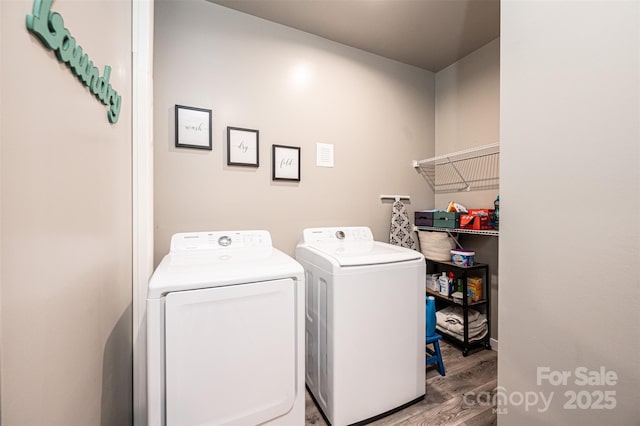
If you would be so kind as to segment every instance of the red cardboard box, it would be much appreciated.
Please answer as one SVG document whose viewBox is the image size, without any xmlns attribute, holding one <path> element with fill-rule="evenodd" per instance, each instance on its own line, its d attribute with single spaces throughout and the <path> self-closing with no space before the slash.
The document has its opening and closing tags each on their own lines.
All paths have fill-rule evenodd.
<svg viewBox="0 0 640 426">
<path fill-rule="evenodd" d="M 468 209 L 468 215 L 472 215 L 485 216 L 489 217 L 496 211 L 493 209 Z"/>
<path fill-rule="evenodd" d="M 489 209 L 471 209 L 469 214 L 465 214 L 460 216 L 460 229 L 485 230 L 495 229 L 489 225 L 490 220 L 490 216 L 486 214 L 471 214 L 472 210 L 478 211 L 479 210 L 483 210 L 487 211 Z"/>
<path fill-rule="evenodd" d="M 480 228 L 480 221 L 481 217 L 479 216 L 462 214 L 460 217 L 460 223 L 459 227 L 462 229 L 472 229 L 479 230 Z"/>
</svg>

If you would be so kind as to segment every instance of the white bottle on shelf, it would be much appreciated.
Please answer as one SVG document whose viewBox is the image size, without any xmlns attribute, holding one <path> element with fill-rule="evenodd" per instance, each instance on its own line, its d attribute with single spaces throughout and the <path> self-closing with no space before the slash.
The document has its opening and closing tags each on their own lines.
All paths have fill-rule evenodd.
<svg viewBox="0 0 640 426">
<path fill-rule="evenodd" d="M 446 272 L 442 272 L 442 276 L 438 277 L 439 287 L 439 291 L 441 295 L 448 296 L 449 294 L 449 280 L 446 274 Z"/>
</svg>

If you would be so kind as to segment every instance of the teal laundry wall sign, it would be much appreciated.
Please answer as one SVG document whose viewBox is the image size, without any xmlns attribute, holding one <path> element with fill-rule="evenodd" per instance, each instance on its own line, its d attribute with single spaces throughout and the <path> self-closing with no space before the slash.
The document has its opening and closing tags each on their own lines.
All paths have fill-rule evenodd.
<svg viewBox="0 0 640 426">
<path fill-rule="evenodd" d="M 50 11 L 53 0 L 34 0 L 33 15 L 27 15 L 26 23 L 28 30 L 35 34 L 47 48 L 54 51 L 59 61 L 65 63 L 69 69 L 89 90 L 98 100 L 108 107 L 107 117 L 110 123 L 114 123 L 118 121 L 121 105 L 121 97 L 109 82 L 111 70 L 111 66 L 105 65 L 102 76 L 99 70 L 77 42 L 68 29 L 64 25 L 64 20 L 59 13 Z"/>
</svg>

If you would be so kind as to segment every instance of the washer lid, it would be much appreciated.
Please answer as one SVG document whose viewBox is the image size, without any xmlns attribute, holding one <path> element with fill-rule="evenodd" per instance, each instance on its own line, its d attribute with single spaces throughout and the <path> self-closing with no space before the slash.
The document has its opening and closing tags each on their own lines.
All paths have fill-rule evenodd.
<svg viewBox="0 0 640 426">
<path fill-rule="evenodd" d="M 376 241 L 342 241 L 340 242 L 321 242 L 308 244 L 307 246 L 332 258 L 341 266 L 359 266 L 402 262 L 421 259 L 422 257 L 421 253 L 413 250 Z"/>
<path fill-rule="evenodd" d="M 163 259 L 149 281 L 148 298 L 157 298 L 174 291 L 182 291 L 275 280 L 285 278 L 303 279 L 304 271 L 301 265 L 288 255 L 271 246 L 270 235 L 265 231 L 238 231 L 234 232 L 218 232 L 183 234 L 177 234 L 172 238 L 171 251 Z"/>
</svg>

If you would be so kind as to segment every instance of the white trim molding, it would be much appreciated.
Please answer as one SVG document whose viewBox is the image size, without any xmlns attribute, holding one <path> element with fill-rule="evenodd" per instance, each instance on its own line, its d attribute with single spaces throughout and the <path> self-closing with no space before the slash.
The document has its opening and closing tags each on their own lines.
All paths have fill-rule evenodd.
<svg viewBox="0 0 640 426">
<path fill-rule="evenodd" d="M 132 54 L 133 144 L 132 150 L 133 184 L 133 346 L 133 413 L 134 426 L 143 426 L 147 425 L 146 358 L 146 298 L 148 281 L 153 271 L 153 76 L 153 34 L 154 0 L 132 0 Z"/>
</svg>

